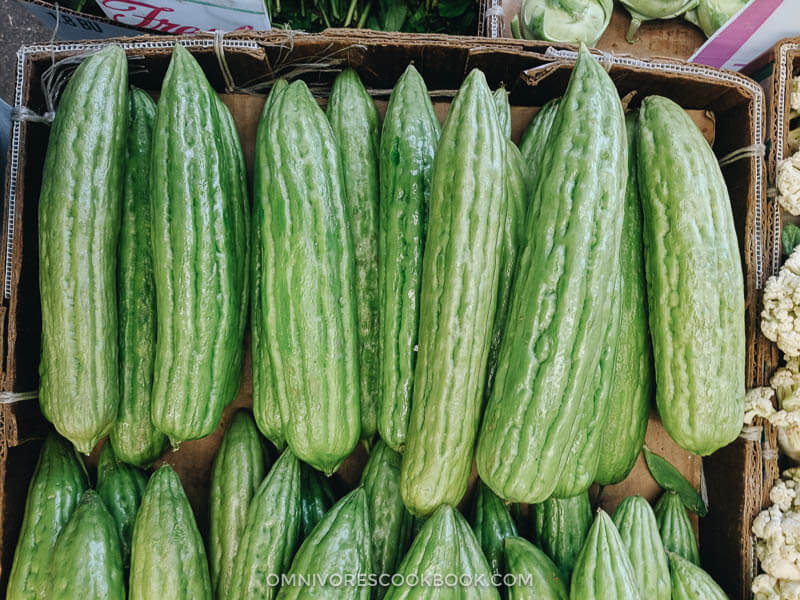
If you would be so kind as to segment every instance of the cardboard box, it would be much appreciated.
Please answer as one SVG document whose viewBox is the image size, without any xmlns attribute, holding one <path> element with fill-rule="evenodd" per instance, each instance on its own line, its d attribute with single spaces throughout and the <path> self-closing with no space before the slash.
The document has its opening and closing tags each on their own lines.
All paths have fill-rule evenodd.
<svg viewBox="0 0 800 600">
<path fill-rule="evenodd" d="M 644 22 L 637 33 L 635 43 L 630 43 L 625 39 L 630 23 L 630 16 L 620 4 L 615 2 L 612 16 L 607 28 L 596 45 L 598 50 L 637 57 L 668 57 L 678 59 L 687 59 L 707 40 L 700 29 L 680 18 Z M 519 13 L 522 0 L 482 0 L 482 9 L 479 24 L 479 34 L 492 38 L 512 38 L 510 26 L 513 17 Z"/>
<path fill-rule="evenodd" d="M 346 65 L 355 68 L 383 111 L 393 85 L 409 62 L 413 62 L 425 78 L 441 119 L 465 75 L 474 67 L 483 69 L 492 88 L 504 84 L 510 92 L 514 135 L 518 137 L 538 107 L 550 98 L 563 94 L 576 55 L 568 49 L 541 43 L 425 35 L 386 34 L 353 30 L 331 30 L 311 36 L 285 32 L 224 38 L 221 46 L 235 85 L 258 94 L 227 93 L 222 96 L 234 116 L 251 174 L 255 133 L 265 89 L 279 76 L 303 77 L 323 102 L 336 73 Z M 37 389 L 40 325 L 36 218 L 40 178 L 49 129 L 42 123 L 16 122 L 12 132 L 2 246 L 5 276 L 0 322 L 4 361 L 0 378 L 0 589 L 4 589 L 20 524 L 27 487 L 43 436 L 49 428 L 32 397 Z M 711 512 L 699 525 L 704 565 L 734 598 L 747 598 L 755 559 L 749 532 L 751 518 L 762 506 L 764 486 L 771 484 L 769 467 L 765 472 L 760 430 L 753 439 L 738 438 L 732 445 L 702 461 L 675 446 L 654 416 L 648 427 L 647 445 L 674 463 L 696 485 L 706 488 Z M 633 107 L 649 93 L 669 96 L 687 109 L 721 157 L 741 147 L 761 142 L 764 118 L 763 95 L 758 85 L 743 77 L 677 61 L 651 61 L 605 56 L 612 79 Z M 774 240 L 763 233 L 771 228 L 771 214 L 765 205 L 763 160 L 748 157 L 723 169 L 731 196 L 744 268 L 747 299 L 747 387 L 764 384 L 777 363 L 773 346 L 762 338 L 756 326 L 760 293 L 765 278 L 764 261 Z M 197 58 L 215 89 L 223 93 L 227 86 L 211 37 L 150 37 L 117 40 L 135 60 L 130 83 L 157 93 L 169 61 L 172 48 L 179 39 Z M 184 443 L 178 452 L 167 452 L 162 458 L 177 469 L 204 532 L 210 463 L 234 408 L 251 404 L 251 370 L 247 356 L 241 390 L 233 406 L 226 410 L 219 428 L 206 439 Z M 41 114 L 45 109 L 39 78 L 52 60 L 95 49 L 105 42 L 21 48 L 15 103 Z M 652 499 L 660 492 L 641 461 L 624 483 L 598 490 L 600 503 L 610 511 L 623 496 L 638 493 Z M 355 484 L 366 456 L 359 449 L 335 477 L 344 484 Z M 774 449 L 774 436 L 764 441 Z"/>
</svg>

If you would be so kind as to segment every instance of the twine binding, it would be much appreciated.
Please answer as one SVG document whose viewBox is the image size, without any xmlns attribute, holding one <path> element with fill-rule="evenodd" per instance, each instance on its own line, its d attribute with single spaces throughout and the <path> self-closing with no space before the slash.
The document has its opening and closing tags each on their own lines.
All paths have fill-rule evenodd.
<svg viewBox="0 0 800 600">
<path fill-rule="evenodd" d="M 5 391 L 0 393 L 0 404 L 13 404 L 19 402 L 39 399 L 38 398 L 38 391 L 18 392 L 13 392 Z"/>
<path fill-rule="evenodd" d="M 777 460 L 779 456 L 779 452 L 778 452 L 777 448 L 770 447 L 766 445 L 762 447 L 762 459 L 765 461 L 770 461 Z"/>
<path fill-rule="evenodd" d="M 762 436 L 763 426 L 747 426 L 743 427 L 740 433 L 739 437 L 747 441 L 751 441 L 756 442 L 761 440 Z"/>
<path fill-rule="evenodd" d="M 223 42 L 226 31 L 218 30 L 214 32 L 214 41 L 213 48 L 218 61 L 225 84 L 226 93 L 232 93 L 238 89 L 236 85 L 231 71 L 226 59 Z"/>
<path fill-rule="evenodd" d="M 764 157 L 766 150 L 765 144 L 761 143 L 756 143 L 740 148 L 726 155 L 718 160 L 720 167 L 723 167 L 745 158 L 749 158 L 753 157 L 757 158 Z"/>
</svg>

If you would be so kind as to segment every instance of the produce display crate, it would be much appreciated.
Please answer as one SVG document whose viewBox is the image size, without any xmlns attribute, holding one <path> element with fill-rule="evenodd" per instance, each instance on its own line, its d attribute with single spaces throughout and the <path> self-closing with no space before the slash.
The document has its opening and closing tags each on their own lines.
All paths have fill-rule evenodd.
<svg viewBox="0 0 800 600">
<path fill-rule="evenodd" d="M 769 133 L 771 142 L 769 160 L 769 171 L 770 181 L 775 181 L 777 163 L 789 155 L 788 142 L 791 82 L 792 75 L 800 74 L 800 38 L 788 38 L 777 43 L 774 48 L 774 57 L 772 65 L 771 88 L 771 94 L 769 105 L 770 128 Z"/>
<path fill-rule="evenodd" d="M 611 19 L 607 28 L 596 45 L 597 50 L 640 57 L 663 57 L 687 59 L 707 40 L 702 30 L 681 18 L 662 20 L 645 21 L 638 30 L 635 43 L 627 43 L 626 36 L 630 23 L 630 15 L 619 3 L 615 3 Z M 519 13 L 522 0 L 480 0 L 481 6 L 479 17 L 479 35 L 491 38 L 512 38 L 510 26 L 513 17 Z"/>
<path fill-rule="evenodd" d="M 155 93 L 160 87 L 175 42 L 181 41 L 196 57 L 234 116 L 251 178 L 256 127 L 266 89 L 278 76 L 302 77 L 323 102 L 336 73 L 347 65 L 356 69 L 382 112 L 392 87 L 409 62 L 413 62 L 426 80 L 440 119 L 467 73 L 474 67 L 484 70 L 491 88 L 504 84 L 510 92 L 514 136 L 516 140 L 539 106 L 563 93 L 576 56 L 572 49 L 545 43 L 500 39 L 381 33 L 352 30 L 332 30 L 312 35 L 284 32 L 218 37 L 146 36 L 113 40 L 124 47 L 130 58 L 132 84 Z M 0 590 L 5 588 L 23 511 L 26 491 L 42 440 L 49 427 L 39 411 L 36 396 L 41 325 L 38 288 L 37 212 L 40 178 L 50 129 L 44 123 L 28 120 L 14 123 L 10 147 L 1 252 L 4 269 L 3 302 L 0 311 L 3 364 L 0 373 Z M 749 528 L 776 473 L 774 434 L 767 429 L 750 430 L 728 447 L 702 461 L 680 449 L 666 435 L 656 417 L 650 417 L 646 444 L 669 459 L 695 484 L 706 490 L 711 512 L 699 525 L 703 564 L 733 598 L 748 598 L 755 561 Z M 602 58 L 621 95 L 633 107 L 648 94 L 666 95 L 685 107 L 710 141 L 718 158 L 762 141 L 765 115 L 762 89 L 748 78 L 674 60 L 644 60 L 606 55 Z M 760 290 L 773 269 L 767 258 L 775 250 L 777 211 L 766 202 L 764 162 L 758 157 L 749 157 L 722 167 L 732 201 L 745 276 L 747 321 L 747 387 L 765 384 L 778 361 L 774 346 L 762 337 L 758 328 Z M 167 452 L 161 459 L 176 467 L 197 516 L 201 531 L 205 530 L 208 481 L 212 459 L 234 408 L 251 404 L 252 383 L 248 352 L 240 393 L 211 437 L 183 443 L 178 452 Z M 20 49 L 15 103 L 41 115 L 47 111 L 40 78 L 55 60 L 97 49 L 109 41 L 24 47 Z M 660 491 L 640 459 L 627 481 L 603 489 L 597 501 L 610 510 L 623 496 L 639 493 L 652 500 Z M 365 456 L 361 445 L 335 477 L 342 484 L 352 485 L 358 480 Z"/>
</svg>

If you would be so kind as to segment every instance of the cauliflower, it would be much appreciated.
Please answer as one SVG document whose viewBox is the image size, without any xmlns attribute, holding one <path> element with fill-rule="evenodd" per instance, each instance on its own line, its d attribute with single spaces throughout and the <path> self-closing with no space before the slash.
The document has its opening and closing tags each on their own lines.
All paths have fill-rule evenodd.
<svg viewBox="0 0 800 600">
<path fill-rule="evenodd" d="M 746 394 L 745 399 L 745 409 L 744 424 L 751 425 L 755 417 L 760 417 L 769 419 L 776 411 L 771 400 L 775 394 L 775 390 L 771 387 L 760 387 L 749 390 Z"/>
<path fill-rule="evenodd" d="M 778 198 L 780 205 L 786 210 L 793 215 L 800 215 L 800 150 L 790 156 L 779 161 L 777 165 L 776 180 L 777 188 L 779 193 Z"/>
<path fill-rule="evenodd" d="M 792 77 L 791 83 L 790 96 L 790 104 L 792 110 L 800 112 L 800 75 Z"/>
<path fill-rule="evenodd" d="M 780 350 L 788 357 L 795 357 L 800 356 L 800 247 L 797 247 L 792 253 L 781 268 L 778 274 L 769 278 L 764 289 L 763 302 L 763 309 L 761 315 L 761 329 L 764 335 L 772 341 L 776 342 Z M 800 153 L 798 153 L 798 207 L 800 213 Z"/>
<path fill-rule="evenodd" d="M 800 496 L 800 467 L 786 470 L 770 491 L 770 500 L 772 504 L 755 518 L 752 525 L 752 532 L 756 539 L 756 553 L 763 572 L 753 580 L 752 589 L 755 600 L 800 600 Z"/>
</svg>

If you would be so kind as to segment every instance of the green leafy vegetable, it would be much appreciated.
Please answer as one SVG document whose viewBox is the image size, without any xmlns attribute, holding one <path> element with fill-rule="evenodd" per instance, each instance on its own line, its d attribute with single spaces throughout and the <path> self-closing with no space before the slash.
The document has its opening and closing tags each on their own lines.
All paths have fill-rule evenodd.
<svg viewBox="0 0 800 600">
<path fill-rule="evenodd" d="M 792 254 L 793 250 L 800 244 L 800 227 L 797 226 L 791 223 L 787 223 L 784 227 L 782 233 L 782 239 L 783 253 L 788 256 L 788 255 Z"/>
<path fill-rule="evenodd" d="M 646 463 L 651 474 L 656 481 L 662 488 L 676 492 L 686 507 L 701 517 L 706 516 L 708 510 L 701 496 L 688 480 L 672 465 L 665 459 L 644 447 L 643 451 Z"/>
</svg>

